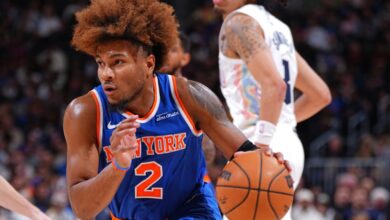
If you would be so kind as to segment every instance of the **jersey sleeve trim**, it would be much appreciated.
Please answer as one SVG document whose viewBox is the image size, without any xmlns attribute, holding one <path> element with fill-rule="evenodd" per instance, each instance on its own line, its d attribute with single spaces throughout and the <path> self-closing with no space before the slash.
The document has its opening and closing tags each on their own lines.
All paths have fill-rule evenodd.
<svg viewBox="0 0 390 220">
<path fill-rule="evenodd" d="M 94 89 L 95 90 L 91 90 L 90 94 L 91 93 L 95 103 L 97 113 L 96 116 L 96 132 L 97 142 L 100 149 L 102 146 L 102 142 L 103 124 L 103 116 L 102 103 L 97 91 Z"/>
<path fill-rule="evenodd" d="M 170 75 L 168 76 L 169 80 L 171 93 L 174 100 L 182 116 L 186 122 L 188 126 L 191 130 L 192 132 L 195 136 L 199 136 L 203 134 L 202 130 L 198 130 L 195 125 L 195 124 L 190 116 L 179 95 L 177 90 L 176 79 L 172 76 Z"/>
</svg>

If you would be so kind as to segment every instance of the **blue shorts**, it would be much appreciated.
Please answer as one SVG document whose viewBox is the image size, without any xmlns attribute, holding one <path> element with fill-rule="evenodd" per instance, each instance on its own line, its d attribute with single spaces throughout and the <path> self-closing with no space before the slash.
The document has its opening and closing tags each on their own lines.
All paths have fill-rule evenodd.
<svg viewBox="0 0 390 220">
<path fill-rule="evenodd" d="M 202 187 L 199 187 L 192 198 L 187 201 L 175 214 L 168 218 L 170 220 L 190 220 L 201 219 L 214 220 L 218 220 L 222 219 L 222 217 L 215 197 L 213 185 L 210 183 L 204 183 Z"/>
</svg>

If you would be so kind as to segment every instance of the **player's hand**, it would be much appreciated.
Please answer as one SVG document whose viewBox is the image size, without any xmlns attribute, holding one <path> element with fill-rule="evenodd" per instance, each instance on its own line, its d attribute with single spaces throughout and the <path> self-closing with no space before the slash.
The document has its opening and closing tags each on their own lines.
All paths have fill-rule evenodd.
<svg viewBox="0 0 390 220">
<path fill-rule="evenodd" d="M 37 208 L 34 208 L 34 209 L 29 217 L 33 220 L 51 220 L 51 218 Z"/>
<path fill-rule="evenodd" d="M 122 167 L 128 167 L 131 165 L 131 161 L 134 155 L 137 148 L 137 143 L 135 134 L 137 128 L 141 125 L 135 120 L 138 119 L 138 115 L 131 115 L 130 117 L 122 121 L 115 130 L 114 130 L 110 139 L 111 146 L 110 146 L 113 156 L 118 164 Z"/>
<path fill-rule="evenodd" d="M 255 145 L 260 148 L 258 149 L 268 156 L 272 156 L 276 158 L 279 163 L 284 165 L 288 171 L 289 172 L 293 171 L 292 170 L 290 163 L 286 160 L 284 160 L 284 157 L 282 153 L 278 152 L 274 153 L 268 145 L 258 144 Z M 239 155 L 251 152 L 252 151 L 242 152 L 239 151 L 234 154 L 234 157 L 239 156 Z"/>
</svg>

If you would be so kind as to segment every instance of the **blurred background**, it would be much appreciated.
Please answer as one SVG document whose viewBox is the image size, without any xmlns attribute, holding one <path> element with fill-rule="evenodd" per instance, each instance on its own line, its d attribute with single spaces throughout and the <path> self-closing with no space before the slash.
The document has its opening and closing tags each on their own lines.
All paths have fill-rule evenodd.
<svg viewBox="0 0 390 220">
<path fill-rule="evenodd" d="M 304 176 L 296 193 L 293 215 L 298 219 L 376 219 L 381 220 L 390 219 L 389 195 L 390 181 L 390 116 L 390 0 L 290 0 L 286 8 L 280 6 L 272 0 L 263 0 L 265 7 L 291 27 L 297 49 L 327 83 L 331 89 L 333 100 L 329 106 L 314 117 L 298 125 L 298 133 L 305 147 L 306 156 Z M 86 55 L 76 52 L 69 46 L 74 22 L 74 12 L 88 4 L 88 0 L 0 0 L 0 173 L 22 194 L 54 219 L 62 220 L 75 219 L 69 205 L 66 193 L 66 146 L 62 131 L 62 120 L 64 109 L 72 99 L 89 91 L 97 82 L 95 61 Z M 164 1 L 174 6 L 182 31 L 190 37 L 192 44 L 191 50 L 192 60 L 183 70 L 184 76 L 203 83 L 209 87 L 223 100 L 219 87 L 218 70 L 218 35 L 222 20 L 213 10 L 211 0 L 170 0 Z M 218 150 L 216 157 L 209 167 L 209 174 L 214 182 L 226 162 Z M 0 220 L 24 218 L 0 208 Z M 97 219 L 107 219 L 107 213 L 103 212 Z"/>
</svg>

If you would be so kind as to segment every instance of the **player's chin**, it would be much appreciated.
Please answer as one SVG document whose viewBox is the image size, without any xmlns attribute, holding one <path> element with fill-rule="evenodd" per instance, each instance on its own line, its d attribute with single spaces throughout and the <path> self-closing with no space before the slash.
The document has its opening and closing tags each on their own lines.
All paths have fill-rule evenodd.
<svg viewBox="0 0 390 220">
<path fill-rule="evenodd" d="M 124 102 L 123 98 L 121 98 L 117 95 L 108 95 L 106 94 L 107 99 L 110 104 L 116 106 L 114 105 L 119 105 Z"/>
<path fill-rule="evenodd" d="M 220 14 L 218 15 L 223 15 L 227 12 L 226 11 L 217 5 L 214 4 L 214 9 L 215 13 Z"/>
<path fill-rule="evenodd" d="M 110 104 L 116 106 L 114 105 L 118 105 L 120 102 L 121 101 L 115 98 L 111 97 L 109 97 L 107 95 L 107 99 Z"/>
</svg>

